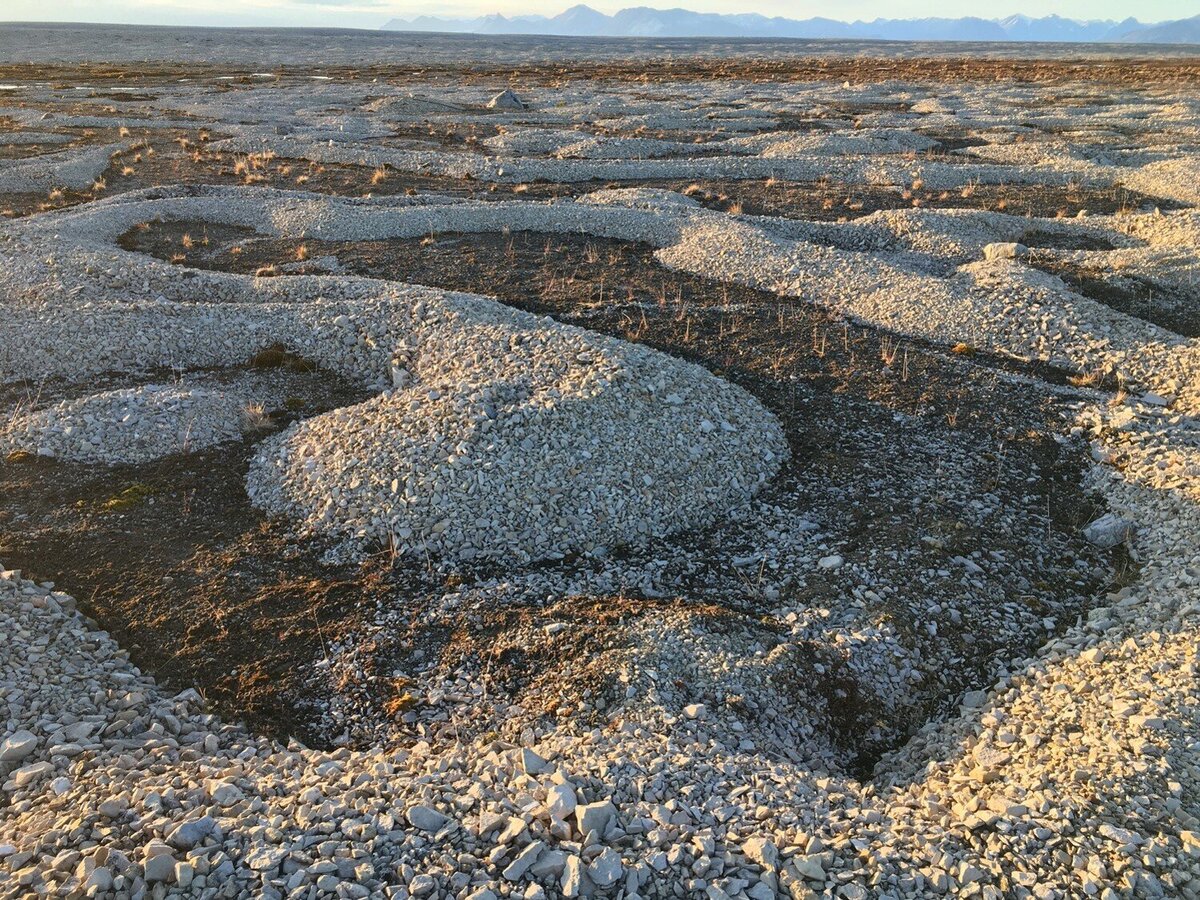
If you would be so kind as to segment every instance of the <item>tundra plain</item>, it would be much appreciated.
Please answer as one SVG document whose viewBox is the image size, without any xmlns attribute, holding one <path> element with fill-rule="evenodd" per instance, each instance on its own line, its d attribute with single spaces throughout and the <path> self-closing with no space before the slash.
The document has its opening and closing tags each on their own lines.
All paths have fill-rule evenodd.
<svg viewBox="0 0 1200 900">
<path fill-rule="evenodd" d="M 1192 897 L 1200 894 L 1200 59 L 1136 48 L 945 47 L 392 36 L 357 45 L 354 33 L 260 33 L 25 27 L 7 32 L 0 71 L 0 896 L 556 898 Z"/>
</svg>

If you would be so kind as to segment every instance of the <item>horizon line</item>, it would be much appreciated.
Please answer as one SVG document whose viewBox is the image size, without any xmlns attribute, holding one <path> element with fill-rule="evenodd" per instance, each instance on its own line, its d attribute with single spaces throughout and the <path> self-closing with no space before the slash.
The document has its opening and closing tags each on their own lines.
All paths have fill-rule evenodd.
<svg viewBox="0 0 1200 900">
<path fill-rule="evenodd" d="M 957 21 L 971 19 L 996 23 L 1018 16 L 1036 21 L 1052 18 L 1083 24 L 1110 22 L 1120 23 L 1131 20 L 1143 25 L 1163 25 L 1199 16 L 1154 21 L 1140 20 L 1131 15 L 1121 19 L 1080 19 L 1053 14 L 1039 17 L 1017 12 L 996 18 L 985 18 L 981 16 L 936 16 L 893 18 L 878 16 L 873 19 L 839 19 L 817 15 L 799 19 L 753 12 L 735 13 L 712 13 L 700 12 L 677 6 L 667 7 L 635 6 L 625 7 L 612 14 L 603 13 L 585 4 L 575 4 L 562 12 L 582 6 L 610 18 L 621 12 L 638 9 L 649 9 L 660 12 L 679 11 L 701 16 L 727 17 L 756 16 L 768 20 L 799 22 L 818 20 L 850 25 L 886 22 Z M 51 20 L 7 19 L 0 16 L 0 23 L 5 25 L 46 27 L 63 26 L 119 26 L 160 29 L 257 30 L 307 30 L 404 33 L 404 29 L 387 29 L 383 26 L 307 25 L 263 24 L 259 25 L 177 24 L 105 20 Z M 461 36 L 476 34 L 487 37 L 542 36 L 586 39 L 705 40 L 796 40 L 901 43 L 977 43 L 979 41 L 941 38 L 918 39 L 778 36 L 758 35 L 548 35 L 530 32 L 500 35 L 471 32 L 449 32 L 415 31 L 416 34 L 456 34 Z M 449 22 L 467 22 L 494 17 L 513 21 L 525 18 L 553 19 L 556 15 L 533 13 L 508 14 L 493 12 L 470 16 L 445 16 L 428 13 L 415 14 L 408 20 L 394 14 L 384 22 L 426 19 Z M 1059 42 L 1018 40 L 1007 43 L 1063 43 Z M 1001 40 L 988 43 L 1006 43 Z"/>
</svg>

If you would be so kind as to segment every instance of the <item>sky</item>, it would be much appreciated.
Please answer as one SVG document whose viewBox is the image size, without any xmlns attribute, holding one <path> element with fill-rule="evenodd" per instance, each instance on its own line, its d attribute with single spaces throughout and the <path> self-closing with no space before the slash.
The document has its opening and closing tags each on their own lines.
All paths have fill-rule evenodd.
<svg viewBox="0 0 1200 900">
<path fill-rule="evenodd" d="M 390 18 L 409 18 L 422 14 L 463 17 L 499 12 L 508 15 L 531 13 L 554 15 L 578 0 L 48 0 L 0 0 L 0 21 L 61 21 L 154 24 L 323 26 L 377 28 Z M 997 19 L 1017 12 L 1040 16 L 1052 14 L 1081 19 L 1123 19 L 1131 15 L 1145 22 L 1184 18 L 1200 13 L 1200 0 L 990 0 L 985 4 L 975 0 L 840 0 L 835 5 L 823 0 L 688 0 L 609 2 L 598 0 L 587 4 L 607 14 L 627 6 L 681 7 L 702 12 L 754 12 L 800 19 L 818 15 L 842 20 L 972 15 Z"/>
</svg>

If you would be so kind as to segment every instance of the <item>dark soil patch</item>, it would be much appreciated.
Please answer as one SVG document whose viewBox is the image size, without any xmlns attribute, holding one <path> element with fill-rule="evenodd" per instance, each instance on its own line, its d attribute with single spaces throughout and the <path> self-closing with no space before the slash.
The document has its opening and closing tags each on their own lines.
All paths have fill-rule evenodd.
<svg viewBox="0 0 1200 900">
<path fill-rule="evenodd" d="M 107 91 L 93 91 L 88 94 L 90 99 L 104 99 L 135 103 L 151 102 L 157 99 L 157 95 L 131 90 L 118 90 L 114 89 Z"/>
<path fill-rule="evenodd" d="M 1107 251 L 1115 249 L 1114 245 L 1104 237 L 1091 235 L 1084 233 L 1056 233 L 1038 229 L 1033 229 L 1023 233 L 1018 242 L 1034 249 L 1049 249 L 1087 251 Z"/>
<path fill-rule="evenodd" d="M 360 573 L 327 568 L 293 551 L 249 504 L 243 480 L 253 446 L 246 443 L 131 467 L 89 468 L 42 462 L 7 465 L 0 520 L 5 525 L 0 552 L 6 563 L 41 577 L 54 577 L 59 587 L 78 596 L 83 611 L 112 633 L 136 663 L 173 689 L 195 686 L 218 712 L 272 733 L 310 737 L 310 723 L 296 705 L 308 693 L 303 674 L 320 650 L 320 635 L 339 636 L 363 598 Z"/>
<path fill-rule="evenodd" d="M 434 602 L 424 609 L 411 607 L 398 641 L 391 627 L 382 632 L 377 627 L 357 636 L 337 665 L 341 671 L 351 670 L 363 676 L 345 679 L 338 690 L 360 709 L 371 710 L 378 717 L 420 722 L 427 735 L 451 739 L 482 734 L 516 740 L 529 719 L 513 721 L 494 715 L 487 705 L 472 711 L 471 722 L 439 715 L 438 707 L 409 691 L 415 680 L 407 674 L 425 671 L 463 673 L 480 685 L 486 696 L 526 705 L 533 717 L 551 721 L 572 718 L 600 728 L 609 723 L 602 709 L 620 699 L 611 661 L 612 654 L 632 647 L 629 626 L 643 616 L 667 615 L 673 618 L 701 622 L 705 628 L 766 634 L 768 630 L 758 618 L 711 603 L 619 595 L 568 597 L 543 606 L 497 606 L 462 615 L 440 611 Z M 569 680 L 562 676 L 568 664 L 573 670 Z M 451 575 L 446 584 L 454 587 L 459 580 Z M 430 599 L 428 590 L 418 601 Z M 548 622 L 558 627 L 547 631 Z"/>
<path fill-rule="evenodd" d="M 108 467 L 63 464 L 37 458 L 0 465 L 0 559 L 38 578 L 54 578 L 60 588 L 77 596 L 83 611 L 111 632 L 137 663 L 175 689 L 195 686 L 224 715 L 272 733 L 314 738 L 312 710 L 300 704 L 311 694 L 306 674 L 322 645 L 348 629 L 387 571 L 387 566 L 330 568 L 320 565 L 312 554 L 299 553 L 248 501 L 244 481 L 249 459 L 265 430 L 243 441 L 188 455 L 171 456 L 145 465 Z M 295 418 L 360 400 L 363 394 L 327 372 L 300 373 L 290 367 L 290 395 L 264 424 L 276 430 Z"/>
<path fill-rule="evenodd" d="M 342 241 L 264 237 L 246 228 L 193 221 L 156 221 L 136 226 L 118 240 L 123 248 L 192 267 L 248 274 L 283 274 L 282 267 L 306 258 L 334 257 L 353 274 L 443 287 L 491 296 L 518 308 L 563 318 L 587 319 L 587 327 L 601 331 L 592 321 L 594 315 L 620 315 L 620 337 L 636 340 L 641 336 L 628 317 L 645 318 L 653 310 L 679 318 L 697 309 L 716 307 L 742 314 L 747 308 L 788 309 L 792 316 L 811 309 L 812 351 L 820 359 L 837 349 L 829 347 L 835 330 L 848 336 L 850 327 L 798 301 L 740 285 L 716 282 L 667 269 L 658 263 L 650 246 L 611 239 L 535 232 L 446 234 L 408 240 Z M 1073 374 L 1042 364 L 986 354 L 961 344 L 957 357 L 970 359 L 972 367 L 982 366 L 1033 375 L 1057 384 L 1067 384 Z M 904 345 L 951 359 L 956 354 L 913 339 L 858 326 L 854 331 L 897 347 Z M 288 274 L 309 274 L 301 266 L 288 269 Z"/>
<path fill-rule="evenodd" d="M 1149 206 L 1171 207 L 1169 202 L 1120 187 L 1105 189 L 1074 186 L 1039 186 L 1035 191 L 1009 185 L 975 185 L 953 190 L 934 190 L 921 185 L 897 186 L 863 184 L 849 185 L 830 180 L 813 182 L 787 182 L 773 180 L 710 180 L 696 183 L 668 182 L 660 186 L 689 194 L 709 208 L 746 214 L 813 220 L 834 221 L 850 220 L 881 210 L 921 207 L 936 209 L 973 209 L 1044 218 L 1075 216 L 1081 210 L 1104 214 Z"/>
<path fill-rule="evenodd" d="M 436 149 L 484 153 L 486 149 L 481 141 L 496 135 L 499 130 L 496 126 L 476 123 L 461 124 L 457 123 L 439 123 L 435 126 L 424 126 L 417 123 L 397 123 L 394 127 L 394 135 L 377 140 L 378 145 L 399 149 Z"/>
<path fill-rule="evenodd" d="M 482 199 L 491 195 L 510 196 L 514 191 L 542 198 L 575 193 L 580 189 L 569 185 L 516 186 L 442 176 L 425 176 L 399 172 L 385 166 L 374 169 L 362 166 L 319 163 L 277 156 L 268 153 L 250 154 L 210 150 L 207 143 L 185 135 L 186 144 L 158 148 L 152 157 L 142 153 L 140 160 L 130 161 L 128 153 L 107 175 L 109 191 L 125 191 L 145 187 L 177 184 L 256 185 L 345 196 L 385 196 L 437 193 L 460 197 Z M 122 171 L 126 166 L 133 171 L 126 174 Z"/>
<path fill-rule="evenodd" d="M 118 245 L 126 250 L 144 252 L 171 261 L 181 263 L 186 261 L 195 264 L 201 260 L 211 261 L 219 255 L 236 256 L 245 241 L 256 239 L 259 235 L 253 228 L 215 223 L 185 223 L 154 221 L 140 224 L 117 239 Z"/>
<path fill-rule="evenodd" d="M 5 144 L 0 140 L 0 159 L 15 160 L 31 159 L 63 150 L 67 145 L 55 143 L 29 144 Z"/>
<path fill-rule="evenodd" d="M 980 146 L 984 146 L 989 142 L 985 139 L 968 135 L 952 135 L 937 133 L 921 132 L 931 138 L 938 141 L 938 146 L 934 151 L 943 155 L 959 150 Z"/>
</svg>

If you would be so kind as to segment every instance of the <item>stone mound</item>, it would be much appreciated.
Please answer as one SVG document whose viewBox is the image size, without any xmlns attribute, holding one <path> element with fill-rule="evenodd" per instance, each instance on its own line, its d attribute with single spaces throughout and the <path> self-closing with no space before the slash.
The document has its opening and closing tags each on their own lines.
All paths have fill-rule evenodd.
<svg viewBox="0 0 1200 900">
<path fill-rule="evenodd" d="M 645 348 L 496 307 L 481 317 L 464 298 L 461 310 L 436 325 L 423 325 L 395 363 L 396 389 L 362 404 L 301 422 L 264 445 L 251 467 L 247 488 L 263 509 L 299 519 L 312 531 L 346 538 L 358 545 L 383 543 L 403 552 L 427 552 L 466 560 L 483 557 L 525 561 L 580 551 L 601 554 L 611 547 L 705 524 L 748 497 L 772 475 L 788 452 L 778 422 L 747 393 L 700 368 Z"/>
</svg>

